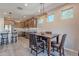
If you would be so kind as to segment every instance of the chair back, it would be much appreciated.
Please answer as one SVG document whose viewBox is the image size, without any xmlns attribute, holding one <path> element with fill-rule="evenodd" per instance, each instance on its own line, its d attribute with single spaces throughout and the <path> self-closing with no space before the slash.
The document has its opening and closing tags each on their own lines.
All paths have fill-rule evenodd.
<svg viewBox="0 0 79 59">
<path fill-rule="evenodd" d="M 37 45 L 37 36 L 34 34 L 30 34 L 30 46 L 32 46 L 36 47 Z"/>
<path fill-rule="evenodd" d="M 1 38 L 4 39 L 8 39 L 8 33 L 1 33 Z"/>
<path fill-rule="evenodd" d="M 29 34 L 29 47 L 31 47 L 32 41 L 32 34 Z"/>
<path fill-rule="evenodd" d="M 61 41 L 60 46 L 59 48 L 63 48 L 64 46 L 65 41 L 67 34 L 63 34 Z"/>
<path fill-rule="evenodd" d="M 12 39 L 17 39 L 18 34 L 16 33 L 18 32 L 12 32 Z"/>
</svg>

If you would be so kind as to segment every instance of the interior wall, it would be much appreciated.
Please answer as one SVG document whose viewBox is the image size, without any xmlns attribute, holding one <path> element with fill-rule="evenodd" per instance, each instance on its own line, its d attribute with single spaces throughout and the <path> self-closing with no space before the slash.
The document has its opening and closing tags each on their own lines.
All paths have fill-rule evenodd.
<svg viewBox="0 0 79 59">
<path fill-rule="evenodd" d="M 45 20 L 43 25 L 39 26 L 39 25 L 36 27 L 41 28 L 42 32 L 43 30 L 52 31 L 54 33 L 65 34 L 63 33 L 67 34 L 67 37 L 65 43 L 65 48 L 71 49 L 77 51 L 79 50 L 79 45 L 78 47 L 79 43 L 79 4 L 75 3 L 77 4 L 66 4 L 53 10 L 49 12 L 48 13 L 48 14 L 54 12 L 55 14 L 55 20 L 53 22 L 49 23 L 47 22 L 47 18 L 43 19 Z M 61 19 L 61 10 L 68 8 L 71 8 L 69 7 L 73 7 L 74 11 L 74 18 L 72 19 L 70 19 L 68 20 L 69 19 L 65 20 Z"/>
<path fill-rule="evenodd" d="M 4 18 L 2 17 L 0 17 L 0 32 L 4 30 Z"/>
</svg>

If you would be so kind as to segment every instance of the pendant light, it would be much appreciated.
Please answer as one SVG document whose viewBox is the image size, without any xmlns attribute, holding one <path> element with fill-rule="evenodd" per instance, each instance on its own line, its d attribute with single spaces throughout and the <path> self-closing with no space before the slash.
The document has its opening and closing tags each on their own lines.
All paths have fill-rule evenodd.
<svg viewBox="0 0 79 59">
<path fill-rule="evenodd" d="M 44 3 L 40 3 L 41 8 L 40 11 L 41 15 L 44 15 Z"/>
</svg>

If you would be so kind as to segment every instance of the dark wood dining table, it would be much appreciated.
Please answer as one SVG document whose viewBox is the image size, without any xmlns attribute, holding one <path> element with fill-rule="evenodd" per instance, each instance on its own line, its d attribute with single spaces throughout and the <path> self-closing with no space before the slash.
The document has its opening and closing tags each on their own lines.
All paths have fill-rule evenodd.
<svg viewBox="0 0 79 59">
<path fill-rule="evenodd" d="M 59 34 L 46 34 L 36 33 L 34 34 L 40 37 L 44 37 L 47 38 L 48 44 L 47 42 L 48 46 L 47 44 L 48 48 L 48 56 L 50 56 L 51 52 L 51 39 L 56 38 L 57 38 L 57 42 L 58 40 L 58 38 Z"/>
</svg>

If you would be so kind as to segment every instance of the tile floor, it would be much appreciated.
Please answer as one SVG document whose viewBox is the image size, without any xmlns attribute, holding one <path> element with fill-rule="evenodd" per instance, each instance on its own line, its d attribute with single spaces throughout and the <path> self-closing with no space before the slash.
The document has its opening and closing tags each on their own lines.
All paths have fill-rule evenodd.
<svg viewBox="0 0 79 59">
<path fill-rule="evenodd" d="M 20 37 L 19 36 L 18 41 L 17 43 L 12 43 L 14 44 L 11 43 L 7 45 L 1 46 L 0 47 L 0 56 L 35 56 L 35 54 L 31 54 L 30 51 L 29 44 L 29 40 L 22 37 Z M 47 56 L 47 52 L 45 50 L 45 53 L 41 53 L 37 56 Z M 70 56 L 70 54 L 66 52 L 65 51 L 65 55 Z M 54 54 L 58 55 L 57 54 L 57 53 L 54 52 Z"/>
</svg>

